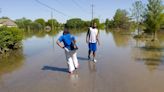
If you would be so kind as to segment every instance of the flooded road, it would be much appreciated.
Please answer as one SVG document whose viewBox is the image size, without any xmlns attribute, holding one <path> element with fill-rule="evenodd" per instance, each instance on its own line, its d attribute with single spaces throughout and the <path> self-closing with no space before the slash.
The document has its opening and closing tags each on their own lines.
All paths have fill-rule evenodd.
<svg viewBox="0 0 164 92">
<path fill-rule="evenodd" d="M 67 68 L 64 51 L 56 45 L 56 41 L 58 37 L 63 33 L 59 32 L 54 35 L 30 35 L 23 40 L 23 49 L 11 55 L 7 58 L 1 59 L 0 68 L 0 92 L 163 92 L 164 90 L 164 39 L 163 34 L 158 34 L 157 41 L 153 42 L 146 40 L 137 40 L 133 39 L 132 35 L 120 33 L 121 32 L 114 32 L 100 31 L 100 40 L 101 44 L 98 46 L 97 57 L 97 64 L 87 60 L 87 54 L 88 48 L 85 39 L 86 33 L 84 32 L 74 34 L 77 40 L 77 44 L 79 48 L 78 53 L 78 59 L 80 64 L 80 68 L 76 70 L 74 74 L 70 75 L 67 72 Z"/>
</svg>

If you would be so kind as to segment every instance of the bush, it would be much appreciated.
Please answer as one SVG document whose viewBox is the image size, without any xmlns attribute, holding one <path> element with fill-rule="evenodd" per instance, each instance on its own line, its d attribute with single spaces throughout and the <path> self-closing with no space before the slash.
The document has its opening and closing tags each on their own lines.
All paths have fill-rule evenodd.
<svg viewBox="0 0 164 92">
<path fill-rule="evenodd" d="M 12 28 L 4 27 L 0 27 L 0 53 L 3 53 L 11 49 L 11 50 L 19 48 L 22 46 L 21 43 L 21 42 L 23 38 L 22 31 L 17 28 L 13 28 L 12 26 Z"/>
</svg>

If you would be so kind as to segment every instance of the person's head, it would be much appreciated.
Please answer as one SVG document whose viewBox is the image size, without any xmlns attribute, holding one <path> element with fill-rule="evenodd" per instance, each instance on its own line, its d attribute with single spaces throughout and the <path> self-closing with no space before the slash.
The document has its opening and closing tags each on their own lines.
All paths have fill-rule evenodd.
<svg viewBox="0 0 164 92">
<path fill-rule="evenodd" d="M 70 34 L 69 30 L 66 28 L 65 28 L 63 32 L 63 35 Z"/>
<path fill-rule="evenodd" d="M 98 27 L 97 26 L 97 25 L 94 21 L 92 24 L 93 29 L 94 28 Z"/>
</svg>

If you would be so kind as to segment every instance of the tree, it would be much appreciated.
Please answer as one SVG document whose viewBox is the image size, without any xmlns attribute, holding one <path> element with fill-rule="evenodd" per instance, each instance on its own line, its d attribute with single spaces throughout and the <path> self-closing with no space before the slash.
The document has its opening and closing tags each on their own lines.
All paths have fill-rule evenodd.
<svg viewBox="0 0 164 92">
<path fill-rule="evenodd" d="M 138 36 L 139 34 L 139 25 L 142 21 L 143 23 L 143 16 L 145 8 L 142 2 L 143 1 L 135 1 L 132 5 L 133 8 L 131 9 L 132 15 L 132 16 L 135 20 L 137 22 Z"/>
<path fill-rule="evenodd" d="M 107 29 L 108 28 L 113 28 L 114 26 L 114 21 L 112 20 L 106 19 L 105 24 Z"/>
<path fill-rule="evenodd" d="M 4 17 L 1 17 L 1 19 L 10 19 L 10 18 L 6 16 L 2 16 Z"/>
<path fill-rule="evenodd" d="M 95 19 L 91 20 L 92 25 L 94 23 L 96 23 L 98 29 L 103 29 L 105 25 L 104 23 L 100 23 L 100 20 L 97 18 L 93 18 Z"/>
<path fill-rule="evenodd" d="M 144 21 L 146 28 L 146 32 L 150 32 L 153 33 L 153 39 L 155 39 L 156 32 L 160 29 L 162 23 L 164 18 L 163 12 L 164 8 L 162 4 L 162 1 L 160 0 L 148 0 L 147 9 L 146 8 L 147 13 L 146 11 L 144 18 L 145 16 L 145 21 Z"/>
<path fill-rule="evenodd" d="M 52 28 L 52 30 L 57 27 L 59 26 L 59 24 L 57 20 L 55 19 L 49 19 L 46 24 L 46 26 L 51 26 Z"/>
<path fill-rule="evenodd" d="M 118 28 L 128 28 L 129 26 L 129 20 L 130 20 L 128 16 L 128 12 L 125 10 L 117 9 L 116 13 L 115 14 L 113 20 L 114 18 L 114 26 Z"/>
<path fill-rule="evenodd" d="M 164 18 L 161 24 L 161 29 L 164 29 Z M 164 13 L 161 15 L 164 16 Z"/>
<path fill-rule="evenodd" d="M 41 25 L 41 30 L 44 30 L 45 26 L 45 24 L 46 24 L 44 19 L 40 18 L 39 19 L 35 19 L 37 20 L 33 21 Z"/>
<path fill-rule="evenodd" d="M 20 29 L 16 28 L 0 27 L 0 53 L 3 53 L 11 49 L 16 49 L 20 47 L 21 47 L 21 42 L 23 38 L 22 33 L 22 31 Z"/>
<path fill-rule="evenodd" d="M 91 23 L 90 21 L 84 21 L 84 25 L 82 26 L 86 27 L 89 27 Z"/>
<path fill-rule="evenodd" d="M 30 29 L 32 21 L 30 19 L 22 18 L 20 19 L 16 19 L 16 21 L 15 21 L 19 28 L 22 29 L 26 30 L 30 30 L 31 28 Z"/>
<path fill-rule="evenodd" d="M 93 22 L 97 24 L 98 27 L 100 24 L 100 20 L 97 18 L 95 18 L 92 20 L 91 21 L 92 24 Z"/>
<path fill-rule="evenodd" d="M 40 23 L 34 22 L 32 22 L 30 25 L 30 29 L 32 30 L 39 31 L 44 29 L 42 29 L 43 27 Z"/>
<path fill-rule="evenodd" d="M 66 25 L 68 28 L 83 28 L 84 26 L 84 21 L 82 19 L 78 18 L 75 18 L 67 20 Z"/>
</svg>

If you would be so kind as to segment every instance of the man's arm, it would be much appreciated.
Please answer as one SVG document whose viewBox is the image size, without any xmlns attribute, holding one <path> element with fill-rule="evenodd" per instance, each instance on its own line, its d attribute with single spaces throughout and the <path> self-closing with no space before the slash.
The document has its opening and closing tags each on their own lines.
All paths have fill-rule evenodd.
<svg viewBox="0 0 164 92">
<path fill-rule="evenodd" d="M 58 39 L 56 42 L 59 47 L 64 48 L 64 46 Z"/>
<path fill-rule="evenodd" d="M 99 36 L 99 29 L 98 32 L 96 36 L 96 39 L 99 45 L 100 45 Z"/>
<path fill-rule="evenodd" d="M 89 27 L 86 35 L 86 43 L 89 43 L 89 40 L 90 30 Z"/>
</svg>

